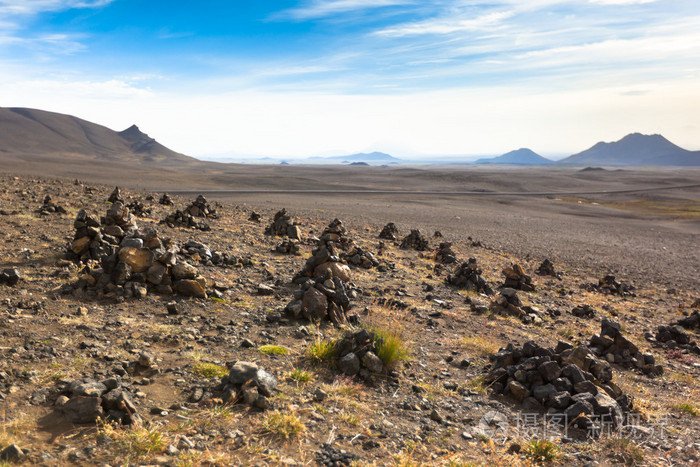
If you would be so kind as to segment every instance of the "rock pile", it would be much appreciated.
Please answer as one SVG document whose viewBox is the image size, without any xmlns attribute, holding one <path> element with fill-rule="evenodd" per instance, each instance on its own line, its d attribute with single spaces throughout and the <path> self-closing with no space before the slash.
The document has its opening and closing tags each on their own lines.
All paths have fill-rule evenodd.
<svg viewBox="0 0 700 467">
<path fill-rule="evenodd" d="M 553 264 L 549 259 L 545 259 L 536 270 L 536 274 L 542 276 L 553 276 L 561 279 L 562 274 L 556 271 Z"/>
<path fill-rule="evenodd" d="M 262 218 L 261 214 L 257 213 L 256 211 L 252 211 L 248 219 L 250 221 L 260 223 Z"/>
<path fill-rule="evenodd" d="M 502 274 L 505 276 L 504 287 L 527 291 L 534 291 L 535 289 L 534 285 L 530 276 L 526 274 L 524 269 L 520 264 L 514 263 L 512 265 L 502 270 Z"/>
<path fill-rule="evenodd" d="M 648 375 L 659 375 L 663 374 L 663 367 L 655 364 L 655 358 L 651 353 L 642 354 L 636 345 L 631 342 L 622 335 L 620 324 L 607 318 L 602 320 L 600 334 L 593 335 L 590 340 L 589 345 L 590 349 L 599 357 L 603 358 L 609 362 L 617 364 L 628 369 L 636 368 Z"/>
<path fill-rule="evenodd" d="M 679 349 L 698 354 L 700 354 L 700 348 L 696 342 L 692 341 L 690 336 L 681 326 L 677 325 L 665 326 L 659 326 L 655 338 L 657 343 L 662 344 L 669 349 Z"/>
<path fill-rule="evenodd" d="M 218 388 L 222 393 L 222 401 L 225 403 L 242 403 L 252 407 L 264 410 L 270 408 L 272 404 L 269 399 L 277 389 L 279 383 L 276 378 L 254 363 L 241 361 L 229 365 L 229 374 L 223 378 Z"/>
<path fill-rule="evenodd" d="M 442 264 L 449 264 L 456 263 L 457 259 L 456 255 L 452 249 L 452 242 L 442 242 L 439 246 L 435 254 L 435 260 Z"/>
<path fill-rule="evenodd" d="M 124 238 L 132 235 L 137 231 L 138 227 L 133 215 L 121 202 L 117 201 L 108 209 L 105 217 L 101 219 L 104 227 L 100 229 L 101 223 L 97 218 L 88 214 L 84 209 L 79 211 L 73 225 L 75 229 L 74 238 L 67 253 L 67 259 L 77 262 L 85 263 L 89 260 L 100 260 L 105 257 L 113 254 Z"/>
<path fill-rule="evenodd" d="M 210 231 L 212 227 L 204 221 L 197 219 L 193 215 L 186 211 L 175 210 L 175 212 L 170 214 L 160 222 L 171 228 L 178 227 L 190 228 L 202 231 Z"/>
<path fill-rule="evenodd" d="M 690 329 L 700 329 L 700 312 L 696 309 L 691 315 L 685 318 L 679 320 L 676 324 L 685 328 Z"/>
<path fill-rule="evenodd" d="M 67 212 L 63 207 L 52 202 L 52 199 L 50 195 L 46 195 L 43 201 L 42 205 L 37 211 L 41 216 L 45 216 L 53 213 L 66 214 Z"/>
<path fill-rule="evenodd" d="M 19 281 L 21 276 L 19 270 L 15 268 L 5 268 L 0 273 L 0 283 L 9 286 L 15 286 Z"/>
<path fill-rule="evenodd" d="M 398 229 L 394 223 L 390 222 L 384 226 L 378 237 L 379 238 L 394 241 L 398 239 L 399 234 Z"/>
<path fill-rule="evenodd" d="M 460 288 L 466 288 L 467 290 L 493 295 L 493 291 L 482 275 L 482 271 L 479 269 L 475 258 L 469 258 L 468 262 L 464 262 L 456 267 L 453 274 L 448 275 L 446 280 L 448 284 Z"/>
<path fill-rule="evenodd" d="M 159 200 L 159 204 L 169 206 L 175 205 L 172 199 L 169 195 L 168 193 L 164 193 Z"/>
<path fill-rule="evenodd" d="M 138 217 L 147 217 L 151 215 L 152 211 L 151 207 L 146 207 L 140 200 L 134 200 L 125 206 L 129 209 L 131 213 Z"/>
<path fill-rule="evenodd" d="M 265 229 L 265 234 L 273 236 L 287 236 L 292 239 L 301 240 L 302 238 L 301 230 L 298 224 L 292 216 L 287 213 L 286 209 L 282 209 L 276 213 L 271 224 Z"/>
<path fill-rule="evenodd" d="M 335 219 L 323 232 L 318 244 L 317 248 L 312 251 L 312 256 L 308 258 L 302 270 L 295 275 L 294 280 L 299 283 L 303 282 L 304 278 L 312 277 L 317 278 L 324 277 L 329 271 L 332 277 L 336 277 L 348 282 L 351 278 L 351 272 L 349 267 L 341 260 L 342 246 L 351 244 L 348 240 L 343 238 L 346 231 L 340 220 Z"/>
<path fill-rule="evenodd" d="M 354 376 L 359 374 L 362 377 L 367 378 L 374 374 L 378 374 L 383 372 L 385 367 L 382 361 L 377 355 L 377 350 L 379 343 L 377 337 L 372 333 L 366 330 L 362 329 L 355 331 L 346 331 L 342 338 L 335 343 L 335 356 L 337 360 L 338 369 L 347 376 Z"/>
<path fill-rule="evenodd" d="M 83 210 L 79 212 L 74 223 L 76 230 L 76 238 L 72 243 L 68 253 L 68 259 L 87 263 L 90 259 L 99 263 L 86 266 L 80 273 L 79 278 L 75 283 L 64 288 L 65 293 L 85 293 L 90 296 L 117 297 L 121 296 L 141 298 L 151 289 L 163 294 L 170 294 L 174 291 L 187 296 L 206 298 L 206 280 L 199 275 L 195 267 L 185 262 L 178 262 L 177 255 L 180 249 L 168 240 L 162 240 L 154 230 L 140 232 L 128 210 L 119 201 L 109 208 L 105 217 L 105 226 L 101 229 L 95 218 L 90 216 Z"/>
<path fill-rule="evenodd" d="M 69 383 L 64 390 L 65 394 L 58 397 L 56 401 L 56 407 L 71 423 L 80 424 L 93 424 L 99 419 L 106 419 L 125 425 L 129 425 L 141 422 L 141 418 L 137 413 L 137 409 L 129 392 L 122 385 L 121 381 L 115 378 L 111 378 L 100 382 L 91 379 L 77 380 Z"/>
<path fill-rule="evenodd" d="M 400 246 L 401 249 L 410 249 L 418 251 L 427 251 L 430 247 L 428 239 L 422 235 L 418 229 L 412 229 L 409 235 L 408 235 L 402 239 Z"/>
<path fill-rule="evenodd" d="M 108 198 L 108 202 L 112 203 L 121 202 L 123 203 L 123 199 L 119 187 L 115 187 L 115 188 Z"/>
<path fill-rule="evenodd" d="M 617 281 L 615 276 L 609 274 L 598 280 L 598 285 L 592 284 L 587 288 L 592 291 L 608 294 L 618 295 L 622 297 L 631 296 L 635 296 L 634 291 L 634 286 Z"/>
<path fill-rule="evenodd" d="M 278 253 L 285 254 L 296 255 L 300 255 L 300 246 L 298 241 L 285 237 L 280 244 L 275 247 L 274 251 Z"/>
<path fill-rule="evenodd" d="M 340 259 L 347 262 L 350 265 L 367 269 L 379 266 L 379 262 L 372 253 L 369 252 L 358 246 L 353 246 L 346 252 L 340 252 Z"/>
<path fill-rule="evenodd" d="M 341 324 L 347 322 L 347 313 L 351 307 L 350 298 L 345 281 L 333 274 L 330 268 L 322 277 L 315 279 L 306 279 L 294 293 L 293 300 L 286 306 L 285 311 L 295 319 L 304 318 L 311 321 L 319 321 L 325 319 L 337 324 Z M 339 263 L 329 263 L 333 265 Z"/>
<path fill-rule="evenodd" d="M 203 195 L 198 195 L 195 201 L 194 201 L 185 209 L 185 213 L 190 215 L 194 217 L 200 217 L 214 219 L 218 218 L 218 216 L 215 208 L 211 207 Z"/>
<path fill-rule="evenodd" d="M 613 424 L 613 428 L 623 424 L 625 414 L 631 409 L 632 397 L 625 395 L 613 381 L 613 372 L 608 362 L 598 358 L 585 346 L 574 347 L 568 343 L 560 341 L 554 349 L 548 349 L 540 346 L 532 341 L 528 341 L 520 348 L 516 348 L 511 344 L 490 357 L 492 368 L 486 378 L 494 392 L 509 395 L 522 404 L 524 412 L 538 412 L 549 408 L 548 414 L 564 414 L 563 425 L 571 424 L 586 429 L 595 428 L 596 419 Z"/>
<path fill-rule="evenodd" d="M 572 309 L 571 314 L 576 317 L 583 318 L 591 319 L 595 317 L 596 312 L 591 306 L 587 304 L 582 304 L 584 305 L 579 305 Z"/>
</svg>

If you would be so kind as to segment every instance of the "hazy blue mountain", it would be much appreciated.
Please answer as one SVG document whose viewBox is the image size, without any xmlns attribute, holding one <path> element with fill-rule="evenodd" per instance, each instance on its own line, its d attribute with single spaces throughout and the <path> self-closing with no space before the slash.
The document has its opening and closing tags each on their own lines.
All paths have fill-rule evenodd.
<svg viewBox="0 0 700 467">
<path fill-rule="evenodd" d="M 700 151 L 690 151 L 673 144 L 661 135 L 644 135 L 637 132 L 626 136 L 619 141 L 610 143 L 600 142 L 589 149 L 561 160 L 560 163 L 582 165 L 643 165 L 666 166 L 700 166 Z"/>
<path fill-rule="evenodd" d="M 501 164 L 524 165 L 537 165 L 550 164 L 555 162 L 551 160 L 539 155 L 533 151 L 527 148 L 522 148 L 517 150 L 511 151 L 500 156 L 491 158 L 484 158 L 476 160 L 475 163 L 480 164 Z"/>
</svg>

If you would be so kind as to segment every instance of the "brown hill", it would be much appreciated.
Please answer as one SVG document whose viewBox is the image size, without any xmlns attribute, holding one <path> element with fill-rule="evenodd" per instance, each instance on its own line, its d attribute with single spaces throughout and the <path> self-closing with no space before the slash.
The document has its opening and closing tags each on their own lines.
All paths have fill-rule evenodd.
<svg viewBox="0 0 700 467">
<path fill-rule="evenodd" d="M 106 127 L 69 115 L 28 108 L 0 108 L 0 153 L 19 155 L 44 156 L 57 154 L 66 155 L 71 154 L 121 162 L 130 161 L 169 163 L 184 163 L 197 160 L 176 152 L 169 149 L 139 130 L 135 125 L 121 132 L 117 132 Z"/>
</svg>

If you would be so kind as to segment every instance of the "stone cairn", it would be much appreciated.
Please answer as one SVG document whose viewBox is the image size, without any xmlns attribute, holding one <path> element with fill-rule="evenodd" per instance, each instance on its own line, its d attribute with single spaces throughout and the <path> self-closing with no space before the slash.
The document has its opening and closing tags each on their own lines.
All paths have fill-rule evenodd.
<svg viewBox="0 0 700 467">
<path fill-rule="evenodd" d="M 530 276 L 526 274 L 524 269 L 519 263 L 513 263 L 512 265 L 503 269 L 502 273 L 505 277 L 503 287 L 526 291 L 534 291 L 535 287 Z"/>
<path fill-rule="evenodd" d="M 293 300 L 286 306 L 285 311 L 295 319 L 304 318 L 311 321 L 319 321 L 327 319 L 336 324 L 342 324 L 347 322 L 347 314 L 351 306 L 350 298 L 345 282 L 339 277 L 333 275 L 332 270 L 328 269 L 322 277 L 305 279 L 294 293 Z"/>
<path fill-rule="evenodd" d="M 296 255 L 300 255 L 300 246 L 298 241 L 291 239 L 287 237 L 284 237 L 281 243 L 277 245 L 273 251 L 282 254 Z"/>
<path fill-rule="evenodd" d="M 298 224 L 292 216 L 287 213 L 286 209 L 282 209 L 276 213 L 271 224 L 265 229 L 265 234 L 272 236 L 287 236 L 292 239 L 302 240 L 301 230 Z"/>
<path fill-rule="evenodd" d="M 579 305 L 572 309 L 571 314 L 576 317 L 590 319 L 594 318 L 596 315 L 596 311 L 590 305 L 586 304 L 581 304 L 583 305 Z"/>
<path fill-rule="evenodd" d="M 367 379 L 373 374 L 380 374 L 385 370 L 385 366 L 377 354 L 377 349 L 378 339 L 373 333 L 364 329 L 354 331 L 346 331 L 342 338 L 335 342 L 334 346 L 335 354 L 338 369 L 347 376 L 354 376 L 359 374 L 362 377 Z"/>
<path fill-rule="evenodd" d="M 630 296 L 634 298 L 634 286 L 617 281 L 615 276 L 609 274 L 598 280 L 598 285 L 594 284 L 590 284 L 588 288 L 589 291 L 595 291 L 606 294 L 617 295 L 624 297 Z"/>
<path fill-rule="evenodd" d="M 169 195 L 168 193 L 164 193 L 159 200 L 158 203 L 162 205 L 170 206 L 174 205 L 174 203 L 172 199 Z"/>
<path fill-rule="evenodd" d="M 694 310 L 692 314 L 685 318 L 679 320 L 676 324 L 685 328 L 690 329 L 700 329 L 700 311 Z"/>
<path fill-rule="evenodd" d="M 255 211 L 251 211 L 251 213 L 248 219 L 250 221 L 260 223 L 262 219 L 262 215 Z"/>
<path fill-rule="evenodd" d="M 16 285 L 19 281 L 21 276 L 19 270 L 15 268 L 5 268 L 0 273 L 0 283 L 11 287 Z"/>
<path fill-rule="evenodd" d="M 390 222 L 384 226 L 378 237 L 378 238 L 383 239 L 394 241 L 398 239 L 399 234 L 398 229 L 394 223 Z"/>
<path fill-rule="evenodd" d="M 402 239 L 400 246 L 401 249 L 410 249 L 418 251 L 427 251 L 430 247 L 428 239 L 422 235 L 418 229 L 412 229 L 409 235 L 408 235 Z"/>
<path fill-rule="evenodd" d="M 112 203 L 121 202 L 123 203 L 124 201 L 122 197 L 120 188 L 119 187 L 115 187 L 115 188 L 108 198 L 108 202 Z"/>
<path fill-rule="evenodd" d="M 257 409 L 264 410 L 271 408 L 272 404 L 269 398 L 277 391 L 278 383 L 277 379 L 262 368 L 251 362 L 239 361 L 227 365 L 230 373 L 223 377 L 221 381 L 213 390 L 220 395 L 220 399 L 211 399 L 211 391 L 204 391 L 200 388 L 195 388 L 188 401 L 192 402 L 217 401 L 224 404 L 243 404 Z"/>
<path fill-rule="evenodd" d="M 589 430 L 594 429 L 598 420 L 613 424 L 613 428 L 620 427 L 624 422 L 624 417 L 632 408 L 632 398 L 624 393 L 613 381 L 613 372 L 609 363 L 596 357 L 594 353 L 585 346 L 574 347 L 568 343 L 560 341 L 554 349 L 548 349 L 540 346 L 532 341 L 528 341 L 520 348 L 516 348 L 511 344 L 490 357 L 492 368 L 485 379 L 494 392 L 510 396 L 520 403 L 525 413 L 536 413 L 548 409 L 547 413 L 551 415 L 562 414 L 562 425 L 570 425 Z M 605 428 L 599 425 L 599 429 Z"/>
<path fill-rule="evenodd" d="M 169 228 L 181 227 L 194 229 L 202 231 L 211 231 L 211 226 L 203 220 L 200 220 L 185 211 L 176 210 L 175 212 L 170 214 L 160 222 L 166 224 Z"/>
<path fill-rule="evenodd" d="M 195 267 L 185 262 L 178 262 L 177 255 L 180 249 L 168 240 L 162 241 L 154 230 L 140 232 L 128 209 L 121 202 L 117 202 L 109 208 L 104 219 L 104 227 L 100 228 L 96 219 L 82 210 L 78 214 L 74 223 L 76 230 L 75 238 L 67 254 L 68 259 L 88 264 L 80 273 L 79 280 L 63 289 L 65 293 L 76 293 L 97 296 L 117 297 L 121 296 L 141 298 L 151 289 L 162 294 L 179 293 L 183 295 L 201 298 L 206 298 L 206 280 L 199 275 Z"/>
<path fill-rule="evenodd" d="M 619 365 L 624 368 L 631 369 L 635 368 L 647 375 L 659 375 L 663 374 L 663 367 L 655 364 L 655 358 L 651 353 L 642 354 L 635 344 L 631 342 L 622 335 L 620 324 L 607 318 L 602 320 L 600 334 L 593 335 L 590 340 L 589 345 L 591 351 L 599 357 L 603 358 L 609 362 Z"/>
<path fill-rule="evenodd" d="M 655 337 L 651 336 L 647 336 L 647 339 L 665 347 L 670 350 L 676 350 L 690 352 L 700 355 L 700 348 L 696 342 L 691 340 L 691 336 L 679 325 L 664 326 L 659 326 Z"/>
<path fill-rule="evenodd" d="M 545 259 L 535 271 L 537 275 L 542 276 L 552 276 L 561 279 L 562 274 L 556 271 L 553 264 L 549 259 Z"/>
<path fill-rule="evenodd" d="M 110 378 L 102 381 L 87 379 L 76 380 L 65 385 L 55 403 L 56 409 L 64 415 L 69 422 L 77 424 L 93 424 L 101 419 L 113 421 L 123 425 L 139 424 L 142 420 L 137 412 L 137 408 L 131 394 L 118 378 Z"/>
<path fill-rule="evenodd" d="M 194 217 L 201 217 L 205 218 L 214 219 L 219 218 L 215 208 L 211 207 L 204 196 L 200 194 L 185 210 L 185 214 L 186 213 Z"/>
<path fill-rule="evenodd" d="M 435 260 L 442 264 L 452 264 L 458 261 L 456 255 L 452 249 L 452 242 L 442 242 L 439 246 L 435 253 Z"/>
<path fill-rule="evenodd" d="M 460 288 L 464 288 L 471 291 L 493 295 L 493 291 L 482 276 L 482 272 L 478 267 L 477 262 L 475 258 L 470 258 L 467 262 L 462 263 L 456 267 L 453 273 L 448 275 L 446 280 L 449 285 Z"/>
<path fill-rule="evenodd" d="M 152 209 L 146 206 L 139 200 L 134 200 L 129 203 L 126 206 L 130 211 L 133 214 L 138 217 L 149 217 L 152 213 Z"/>
<path fill-rule="evenodd" d="M 43 201 L 42 206 L 36 211 L 42 216 L 46 216 L 55 213 L 62 214 L 66 214 L 67 212 L 63 207 L 52 202 L 52 199 L 50 195 L 46 195 Z"/>
<path fill-rule="evenodd" d="M 523 305 L 515 289 L 504 287 L 500 291 L 492 300 L 489 309 L 491 312 L 506 316 L 512 316 L 520 319 L 525 324 L 529 324 L 541 322 L 540 313 L 539 309 L 531 306 Z"/>
</svg>

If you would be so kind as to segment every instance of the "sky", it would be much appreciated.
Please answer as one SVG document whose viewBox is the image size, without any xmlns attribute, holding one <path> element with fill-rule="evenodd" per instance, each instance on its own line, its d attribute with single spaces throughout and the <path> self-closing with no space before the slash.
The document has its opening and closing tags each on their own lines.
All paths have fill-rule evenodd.
<svg viewBox="0 0 700 467">
<path fill-rule="evenodd" d="M 0 106 L 36 108 L 69 114 L 121 131 L 133 124 L 173 150 L 197 157 L 299 157 L 381 151 L 405 158 L 496 155 L 525 146 L 545 156 L 561 156 L 579 152 L 600 141 L 615 141 L 632 132 L 659 134 L 688 149 L 700 150 L 700 3 L 696 0 L 435 0 L 226 0 L 193 2 L 148 0 L 0 0 Z"/>
</svg>

